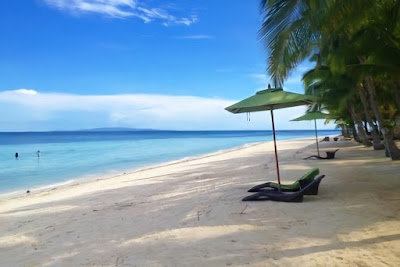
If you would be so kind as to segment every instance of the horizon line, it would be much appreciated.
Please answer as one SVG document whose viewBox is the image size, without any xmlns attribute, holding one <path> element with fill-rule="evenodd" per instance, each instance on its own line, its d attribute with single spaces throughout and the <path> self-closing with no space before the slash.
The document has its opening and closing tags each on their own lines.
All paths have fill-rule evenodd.
<svg viewBox="0 0 400 267">
<path fill-rule="evenodd" d="M 118 130 L 119 127 L 111 128 L 94 128 L 90 129 L 68 130 L 54 130 L 32 131 L 0 131 L 0 133 L 39 133 L 62 132 L 129 132 L 152 131 L 163 131 L 186 132 L 211 132 L 211 131 L 215 132 L 220 131 L 220 132 L 227 131 L 246 131 L 250 132 L 254 131 L 272 131 L 272 129 L 256 129 L 246 130 L 240 129 L 213 130 L 207 129 L 209 130 L 203 130 L 199 129 L 195 130 L 185 130 L 163 129 L 157 129 L 135 128 L 121 128 L 121 130 Z M 315 129 L 280 129 L 275 132 L 284 131 L 315 131 Z M 340 131 L 340 129 L 321 129 L 317 131 Z"/>
</svg>

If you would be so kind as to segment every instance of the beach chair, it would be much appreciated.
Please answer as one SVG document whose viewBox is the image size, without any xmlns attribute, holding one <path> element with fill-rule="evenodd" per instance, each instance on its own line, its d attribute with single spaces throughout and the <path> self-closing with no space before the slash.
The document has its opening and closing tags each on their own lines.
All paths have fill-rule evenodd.
<svg viewBox="0 0 400 267">
<path fill-rule="evenodd" d="M 244 201 L 262 201 L 266 200 L 286 202 L 301 202 L 303 201 L 303 197 L 306 191 L 311 187 L 316 187 L 318 188 L 321 181 L 325 176 L 326 175 L 321 175 L 313 180 L 312 182 L 305 187 L 295 192 L 284 192 L 276 190 L 267 190 L 261 191 L 246 197 L 241 200 Z"/>
<path fill-rule="evenodd" d="M 330 140 L 329 136 L 327 136 L 320 141 L 321 142 L 326 141 L 330 141 Z"/>
<path fill-rule="evenodd" d="M 322 157 L 317 155 L 314 155 L 304 158 L 305 159 L 315 158 L 320 159 L 331 159 L 335 158 L 335 153 L 340 149 L 337 149 L 333 151 L 326 151 L 326 157 Z"/>
<path fill-rule="evenodd" d="M 306 186 L 314 180 L 315 176 L 319 174 L 319 169 L 317 168 L 313 168 L 306 173 L 299 179 L 295 182 L 291 184 L 281 184 L 281 191 L 287 192 L 291 192 L 298 191 L 302 188 Z M 279 187 L 280 186 L 276 183 L 272 182 L 269 182 L 255 186 L 248 190 L 248 192 L 258 192 L 264 190 L 272 190 L 276 189 L 276 191 Z M 309 193 L 307 190 L 306 194 L 315 194 L 310 189 Z"/>
</svg>

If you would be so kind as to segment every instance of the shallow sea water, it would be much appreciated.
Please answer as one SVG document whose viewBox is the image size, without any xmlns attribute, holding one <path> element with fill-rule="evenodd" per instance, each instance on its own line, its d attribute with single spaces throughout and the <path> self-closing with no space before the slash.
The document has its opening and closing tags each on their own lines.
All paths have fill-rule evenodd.
<svg viewBox="0 0 400 267">
<path fill-rule="evenodd" d="M 38 132 L 16 133 L 0 133 L 0 194 L 36 188 L 43 186 L 67 182 L 73 179 L 99 177 L 105 177 L 123 173 L 127 171 L 148 166 L 180 159 L 233 148 L 250 143 L 263 142 L 272 140 L 272 131 L 131 131 L 117 132 L 111 131 L 105 132 L 75 131 L 73 132 Z M 277 140 L 313 137 L 316 133 L 311 130 L 301 130 L 297 131 L 277 131 Z M 340 134 L 337 130 L 328 131 L 319 131 L 320 136 Z M 35 153 L 40 150 L 40 157 Z M 20 157 L 15 158 L 16 151 Z"/>
</svg>

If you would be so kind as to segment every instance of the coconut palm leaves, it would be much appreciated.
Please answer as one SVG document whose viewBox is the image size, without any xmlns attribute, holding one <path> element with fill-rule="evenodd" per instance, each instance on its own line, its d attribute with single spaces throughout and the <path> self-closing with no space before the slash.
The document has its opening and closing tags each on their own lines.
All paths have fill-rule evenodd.
<svg viewBox="0 0 400 267">
<path fill-rule="evenodd" d="M 260 34 L 269 55 L 268 62 L 268 71 L 275 85 L 281 86 L 289 74 L 299 63 L 308 58 L 313 58 L 316 62 L 316 67 L 304 76 L 305 92 L 320 96 L 320 102 L 310 108 L 311 110 L 327 108 L 331 114 L 340 114 L 342 118 L 351 119 L 358 131 L 360 136 L 367 138 L 366 133 L 361 133 L 368 123 L 374 138 L 374 149 L 381 147 L 378 129 L 382 132 L 388 154 L 394 159 L 400 159 L 400 150 L 396 147 L 390 132 L 400 107 L 400 0 L 289 0 L 261 0 L 261 8 L 264 18 Z"/>
</svg>

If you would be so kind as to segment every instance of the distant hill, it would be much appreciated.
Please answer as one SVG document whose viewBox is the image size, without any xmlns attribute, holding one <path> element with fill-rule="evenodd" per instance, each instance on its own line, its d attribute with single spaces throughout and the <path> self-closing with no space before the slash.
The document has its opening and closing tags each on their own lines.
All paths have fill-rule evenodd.
<svg viewBox="0 0 400 267">
<path fill-rule="evenodd" d="M 159 131 L 155 129 L 149 129 L 133 128 L 115 127 L 109 127 L 107 128 L 98 128 L 83 130 L 84 131 L 100 132 L 104 132 L 121 131 Z"/>
</svg>

